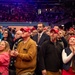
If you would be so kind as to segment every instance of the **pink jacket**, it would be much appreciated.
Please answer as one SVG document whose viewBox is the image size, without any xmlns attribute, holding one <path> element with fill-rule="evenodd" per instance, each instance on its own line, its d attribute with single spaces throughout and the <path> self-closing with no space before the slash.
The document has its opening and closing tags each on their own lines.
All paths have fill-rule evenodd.
<svg viewBox="0 0 75 75">
<path fill-rule="evenodd" d="M 7 52 L 3 52 L 5 53 L 0 54 L 0 72 L 2 72 L 2 75 L 9 75 L 9 70 L 8 69 L 10 61 L 10 57 L 8 53 Z"/>
</svg>

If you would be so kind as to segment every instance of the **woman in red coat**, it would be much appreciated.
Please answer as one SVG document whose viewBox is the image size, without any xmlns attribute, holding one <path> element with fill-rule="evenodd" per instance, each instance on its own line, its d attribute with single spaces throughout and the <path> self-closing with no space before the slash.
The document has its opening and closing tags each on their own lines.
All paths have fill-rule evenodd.
<svg viewBox="0 0 75 75">
<path fill-rule="evenodd" d="M 9 75 L 9 70 L 8 69 L 10 61 L 9 48 L 10 50 L 8 42 L 4 41 L 1 41 L 0 44 L 0 75 Z"/>
</svg>

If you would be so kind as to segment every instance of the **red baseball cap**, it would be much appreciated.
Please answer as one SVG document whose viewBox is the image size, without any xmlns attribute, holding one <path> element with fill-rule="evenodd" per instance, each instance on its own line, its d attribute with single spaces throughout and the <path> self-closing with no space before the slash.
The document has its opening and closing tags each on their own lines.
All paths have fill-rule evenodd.
<svg viewBox="0 0 75 75">
<path fill-rule="evenodd" d="M 31 33 L 33 30 L 36 30 L 35 26 L 34 28 L 33 26 L 31 29 Z"/>
<path fill-rule="evenodd" d="M 69 30 L 74 31 L 74 28 L 71 27 Z"/>
<path fill-rule="evenodd" d="M 58 34 L 59 30 L 53 28 L 53 29 L 50 30 L 50 32 L 54 32 L 53 31 Z"/>
<path fill-rule="evenodd" d="M 25 27 L 20 29 L 22 31 L 29 32 L 30 34 L 31 31 L 29 27 Z"/>
<path fill-rule="evenodd" d="M 75 36 L 71 36 L 68 38 L 68 42 L 72 37 L 75 38 Z"/>
</svg>

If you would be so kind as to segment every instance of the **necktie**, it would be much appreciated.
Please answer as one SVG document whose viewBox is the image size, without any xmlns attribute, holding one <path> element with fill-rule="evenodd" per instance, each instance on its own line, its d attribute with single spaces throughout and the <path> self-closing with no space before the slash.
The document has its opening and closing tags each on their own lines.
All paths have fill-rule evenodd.
<svg viewBox="0 0 75 75">
<path fill-rule="evenodd" d="M 75 71 L 75 55 L 72 60 L 72 69 L 74 73 Z"/>
<path fill-rule="evenodd" d="M 39 33 L 38 35 L 38 43 L 39 41 L 41 36 L 40 35 Z"/>
</svg>

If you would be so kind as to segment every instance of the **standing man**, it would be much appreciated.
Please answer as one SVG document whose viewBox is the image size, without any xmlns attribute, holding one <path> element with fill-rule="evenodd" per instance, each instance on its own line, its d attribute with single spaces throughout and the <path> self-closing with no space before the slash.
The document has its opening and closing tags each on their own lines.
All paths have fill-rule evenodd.
<svg viewBox="0 0 75 75">
<path fill-rule="evenodd" d="M 14 42 L 13 40 L 14 44 L 13 42 L 13 48 L 14 50 L 17 49 L 18 44 L 22 41 L 23 41 L 22 36 L 22 32 L 23 31 L 19 30 L 18 31 L 17 30 L 14 38 Z M 10 60 L 9 71 L 9 75 L 16 75 L 14 63 L 15 62 L 15 58 L 13 57 L 12 56 Z"/>
<path fill-rule="evenodd" d="M 62 59 L 61 55 L 63 47 L 62 46 L 58 41 L 57 43 L 58 30 L 54 29 L 51 29 L 50 34 L 50 39 L 42 44 L 40 51 L 39 55 L 40 53 L 39 57 L 40 55 L 39 61 L 40 59 L 39 64 L 40 62 L 40 67 L 42 74 L 43 75 L 60 75 L 59 69 L 61 68 L 62 64 Z"/>
<path fill-rule="evenodd" d="M 22 40 L 23 42 L 22 36 L 22 32 L 23 31 L 20 30 L 16 31 L 14 38 L 13 50 L 14 49 L 16 49 L 18 45 Z"/>
<path fill-rule="evenodd" d="M 33 39 L 37 44 L 37 66 L 35 71 L 36 75 L 41 75 L 41 71 L 39 69 L 39 53 L 41 45 L 47 40 L 49 40 L 49 36 L 45 33 L 43 32 L 45 25 L 44 27 L 43 23 L 38 23 L 37 28 L 38 33 L 34 36 L 33 35 Z"/>
<path fill-rule="evenodd" d="M 15 52 L 15 50 L 11 52 L 11 55 L 16 57 L 15 68 L 16 66 L 16 75 L 33 75 L 34 71 L 36 67 L 36 55 L 37 53 L 36 48 L 36 44 L 30 37 L 30 28 L 26 27 L 24 28 L 22 28 L 23 34 L 22 35 L 23 41 L 19 43 L 18 47 L 17 45 L 17 49 Z"/>
</svg>

